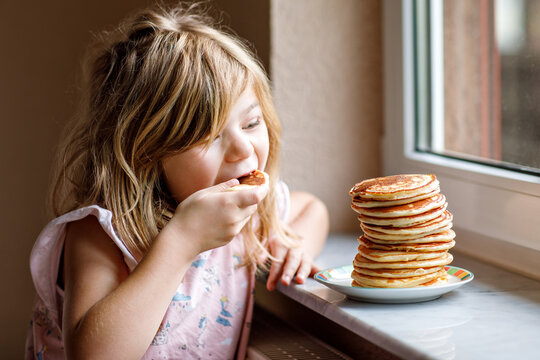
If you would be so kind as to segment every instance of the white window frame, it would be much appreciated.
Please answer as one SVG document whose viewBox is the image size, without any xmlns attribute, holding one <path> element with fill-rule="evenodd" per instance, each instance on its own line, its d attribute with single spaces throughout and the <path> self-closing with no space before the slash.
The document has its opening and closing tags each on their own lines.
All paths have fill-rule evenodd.
<svg viewBox="0 0 540 360">
<path fill-rule="evenodd" d="M 415 108 L 413 45 L 413 26 L 412 1 L 385 0 L 383 13 L 384 45 L 384 91 L 385 101 L 383 147 L 383 171 L 385 175 L 404 173 L 435 173 L 441 184 L 441 191 L 447 198 L 450 210 L 454 215 L 454 228 L 456 232 L 456 250 L 499 264 L 518 272 L 540 279 L 540 177 L 483 165 L 415 151 L 414 136 Z M 435 105 L 431 115 L 437 120 L 441 113 Z"/>
</svg>

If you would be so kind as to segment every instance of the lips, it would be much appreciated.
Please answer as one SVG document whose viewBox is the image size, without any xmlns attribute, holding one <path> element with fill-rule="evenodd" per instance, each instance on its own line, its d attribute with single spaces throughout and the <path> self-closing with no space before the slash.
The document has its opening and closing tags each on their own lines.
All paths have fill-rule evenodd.
<svg viewBox="0 0 540 360">
<path fill-rule="evenodd" d="M 238 179 L 246 177 L 253 173 L 253 172 L 257 170 L 258 169 L 253 169 L 249 171 L 242 174 L 242 175 L 236 177 L 234 177 Z"/>
</svg>

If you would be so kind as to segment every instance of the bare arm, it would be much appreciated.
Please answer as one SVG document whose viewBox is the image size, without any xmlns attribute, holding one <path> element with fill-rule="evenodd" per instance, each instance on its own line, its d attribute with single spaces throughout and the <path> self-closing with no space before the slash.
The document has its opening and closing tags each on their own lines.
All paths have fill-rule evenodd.
<svg viewBox="0 0 540 360">
<path fill-rule="evenodd" d="M 328 213 L 325 205 L 317 197 L 305 192 L 291 192 L 291 209 L 287 223 L 296 235 L 300 236 L 300 244 L 298 248 L 288 249 L 275 243 L 271 244 L 271 251 L 273 256 L 280 260 L 273 262 L 267 282 L 267 289 L 273 290 L 279 278 L 284 285 L 288 285 L 295 274 L 297 283 L 303 283 L 308 276 L 314 274 L 318 269 L 313 263 L 314 258 L 319 254 L 326 240 L 328 234 L 329 222 Z"/>
<path fill-rule="evenodd" d="M 67 358 L 121 358 L 132 359 L 139 358 L 145 353 L 157 330 L 177 287 L 195 254 L 176 252 L 172 260 L 173 252 L 161 250 L 171 235 L 164 232 L 156 239 L 155 244 L 130 276 L 122 259 L 122 254 L 103 230 L 94 217 L 88 217 L 69 226 L 65 247 L 65 294 L 63 330 Z"/>
<path fill-rule="evenodd" d="M 196 255 L 206 250 L 226 244 L 240 231 L 256 209 L 256 205 L 265 195 L 268 188 L 235 192 L 221 191 L 237 181 L 200 191 L 182 202 L 173 218 L 155 239 L 150 249 L 132 273 L 128 274 L 122 254 L 93 216 L 71 224 L 68 228 L 65 243 L 64 267 L 65 281 L 63 331 L 65 349 L 68 358 L 85 359 L 140 359 L 146 351 L 155 335 L 178 286 Z M 208 218 L 213 222 L 209 227 Z"/>
<path fill-rule="evenodd" d="M 311 194 L 303 192 L 291 192 L 291 211 L 288 223 L 294 231 L 304 239 L 310 243 L 306 248 L 306 252 L 314 258 L 319 254 L 325 243 L 328 234 L 329 224 L 329 218 L 327 209 L 323 202 Z"/>
</svg>

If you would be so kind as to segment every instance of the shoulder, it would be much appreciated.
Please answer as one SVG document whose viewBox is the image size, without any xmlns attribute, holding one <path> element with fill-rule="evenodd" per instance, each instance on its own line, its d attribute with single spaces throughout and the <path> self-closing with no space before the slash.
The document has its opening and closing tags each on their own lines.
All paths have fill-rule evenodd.
<svg viewBox="0 0 540 360">
<path fill-rule="evenodd" d="M 95 216 L 90 215 L 81 219 L 73 221 L 67 224 L 66 230 L 65 247 L 65 257 L 70 260 L 65 263 L 77 267 L 93 266 L 95 264 L 100 264 L 107 267 L 112 266 L 118 269 L 122 272 L 127 269 L 124 261 L 122 252 L 102 226 Z"/>
<path fill-rule="evenodd" d="M 76 237 L 80 236 L 87 237 L 93 237 L 108 238 L 108 236 L 99 223 L 95 216 L 90 215 L 80 219 L 67 223 L 66 236 Z"/>
<path fill-rule="evenodd" d="M 83 218 L 69 222 L 66 226 L 66 244 L 74 245 L 74 244 L 82 246 L 86 243 L 93 244 L 94 246 L 109 247 L 117 248 L 112 240 L 95 216 L 90 215 Z"/>
</svg>

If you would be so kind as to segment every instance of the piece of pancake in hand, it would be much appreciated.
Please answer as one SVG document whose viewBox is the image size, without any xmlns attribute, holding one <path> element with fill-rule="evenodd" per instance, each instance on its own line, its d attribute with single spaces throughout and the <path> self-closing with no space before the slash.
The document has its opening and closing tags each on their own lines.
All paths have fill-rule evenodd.
<svg viewBox="0 0 540 360">
<path fill-rule="evenodd" d="M 268 174 L 260 170 L 254 170 L 247 175 L 239 178 L 238 179 L 240 183 L 231 187 L 231 190 L 239 190 L 247 188 L 251 188 L 254 186 L 260 186 L 268 183 L 269 179 Z"/>
</svg>

